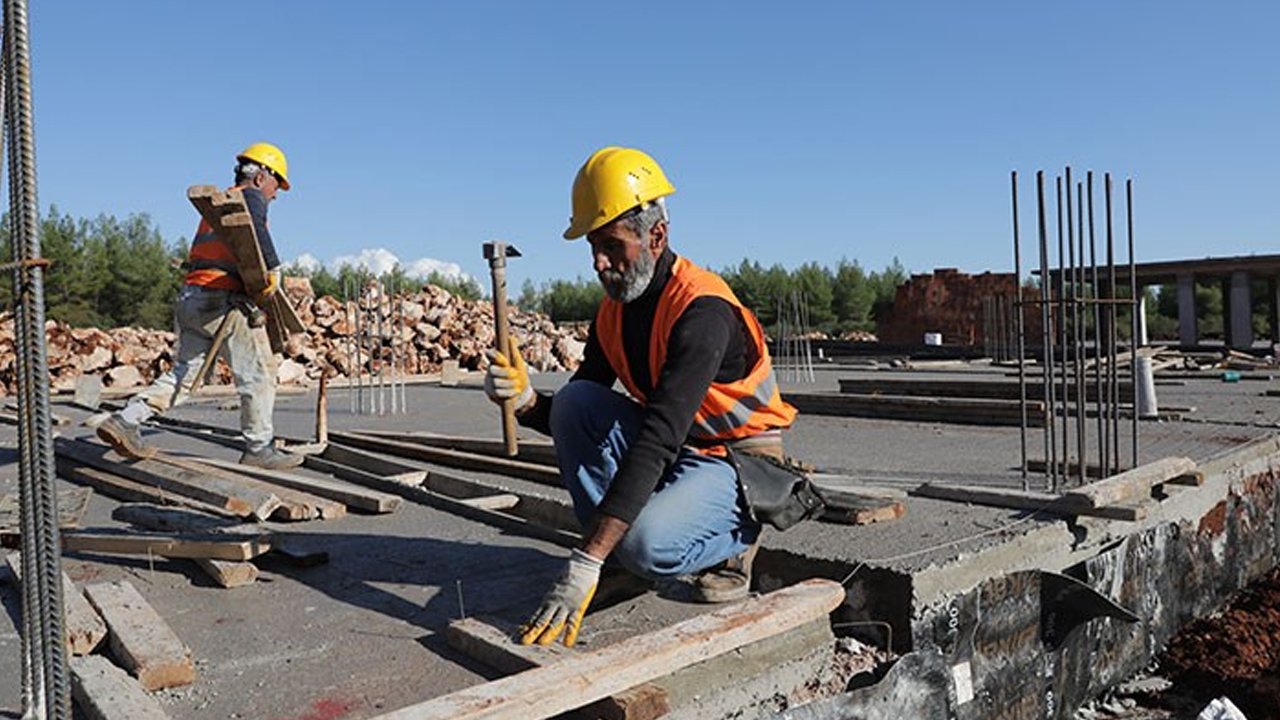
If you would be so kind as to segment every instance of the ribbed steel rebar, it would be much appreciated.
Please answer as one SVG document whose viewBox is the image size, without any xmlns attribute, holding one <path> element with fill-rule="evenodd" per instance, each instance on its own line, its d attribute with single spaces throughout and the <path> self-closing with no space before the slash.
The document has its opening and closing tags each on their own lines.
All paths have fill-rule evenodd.
<svg viewBox="0 0 1280 720">
<path fill-rule="evenodd" d="M 1084 484 L 1086 459 L 1085 449 L 1086 411 L 1088 404 L 1083 385 L 1083 344 L 1080 325 L 1080 268 L 1076 252 L 1077 233 L 1080 229 L 1075 222 L 1075 212 L 1079 208 L 1072 201 L 1072 175 L 1070 165 L 1065 168 L 1066 190 L 1067 238 L 1070 278 L 1069 288 L 1071 337 L 1072 341 L 1072 377 L 1076 408 L 1076 476 L 1077 484 Z"/>
<path fill-rule="evenodd" d="M 1062 426 L 1062 474 L 1054 479 L 1053 492 L 1060 490 L 1060 480 L 1067 476 L 1070 463 L 1070 442 L 1069 433 L 1071 424 L 1068 420 L 1068 412 L 1070 404 L 1067 365 L 1066 286 L 1065 266 L 1064 205 L 1063 178 L 1058 176 L 1055 180 L 1056 196 L 1056 212 L 1058 251 L 1057 260 L 1057 300 L 1056 307 L 1058 344 L 1062 351 L 1061 372 Z M 1053 382 L 1058 383 L 1056 375 Z"/>
<path fill-rule="evenodd" d="M 1041 301 L 1042 337 L 1042 377 L 1044 408 L 1044 432 L 1045 458 L 1048 463 L 1050 480 L 1055 484 L 1058 468 L 1055 417 L 1054 363 L 1053 359 L 1050 284 L 1047 221 L 1045 208 L 1043 171 L 1037 171 L 1036 178 Z"/>
<path fill-rule="evenodd" d="M 23 538 L 24 555 L 33 556 L 35 563 L 23 562 L 29 571 L 23 582 L 36 587 L 40 652 L 45 711 L 50 718 L 70 718 L 70 690 L 63 616 L 61 569 L 49 394 L 42 265 L 23 262 L 41 258 L 27 0 L 4 0 L 5 105 L 4 114 L 8 143 L 11 233 L 17 267 L 15 271 L 15 337 L 19 357 L 19 417 L 19 442 L 21 459 L 20 483 L 29 488 L 22 510 L 32 518 L 26 523 L 33 531 Z M 34 610 L 25 604 L 24 618 Z"/>
<path fill-rule="evenodd" d="M 1110 173 L 1104 173 L 1106 208 L 1106 222 L 1107 256 L 1109 278 L 1108 331 L 1109 336 L 1108 349 L 1108 385 L 1110 400 L 1111 443 L 1113 458 L 1112 473 L 1119 473 L 1122 468 L 1120 446 L 1119 421 L 1119 379 L 1117 362 L 1118 358 L 1118 306 L 1116 302 L 1118 293 L 1114 247 L 1112 201 L 1112 182 Z"/>
<path fill-rule="evenodd" d="M 1017 171 L 1012 171 L 1011 176 L 1012 216 L 1016 291 L 1017 354 L 1020 395 L 1020 436 L 1021 458 L 1020 468 L 1024 490 L 1029 490 L 1027 433 L 1028 423 L 1027 400 L 1027 388 L 1025 366 L 1025 330 L 1022 283 L 1022 272 L 1018 210 Z"/>
<path fill-rule="evenodd" d="M 1098 407 L 1096 422 L 1099 441 L 1099 459 L 1098 466 L 1101 472 L 1106 472 L 1108 453 L 1108 437 L 1105 427 L 1105 400 L 1102 381 L 1102 315 L 1100 306 L 1097 302 L 1101 297 L 1099 292 L 1097 254 L 1093 200 L 1093 172 L 1088 170 L 1086 177 L 1088 221 L 1089 247 L 1091 271 L 1090 275 L 1091 295 L 1093 299 L 1094 347 L 1094 384 Z"/>
<path fill-rule="evenodd" d="M 1079 353 L 1077 387 L 1078 396 L 1083 408 L 1088 395 L 1087 359 L 1088 337 L 1087 319 L 1088 315 L 1088 306 L 1084 304 L 1089 298 L 1086 281 L 1085 253 L 1084 194 L 1083 183 L 1076 182 L 1077 200 L 1076 206 L 1078 237 L 1078 293 L 1082 301 L 1078 306 L 1077 316 Z M 1086 413 L 1081 412 L 1078 422 L 1080 437 L 1080 446 L 1079 450 L 1080 464 L 1078 476 L 1081 484 L 1087 482 L 1087 467 L 1089 450 Z"/>
<path fill-rule="evenodd" d="M 1135 245 L 1133 223 L 1132 179 L 1126 179 L 1126 214 L 1130 287 L 1132 303 L 1131 308 L 1131 350 L 1130 375 L 1133 395 L 1131 401 L 1133 405 L 1131 449 L 1132 455 L 1132 468 L 1139 465 L 1138 455 L 1139 449 L 1139 416 L 1137 395 L 1139 378 L 1137 374 L 1139 333 L 1139 303 L 1145 303 L 1145 298 L 1138 290 L 1136 274 Z"/>
</svg>

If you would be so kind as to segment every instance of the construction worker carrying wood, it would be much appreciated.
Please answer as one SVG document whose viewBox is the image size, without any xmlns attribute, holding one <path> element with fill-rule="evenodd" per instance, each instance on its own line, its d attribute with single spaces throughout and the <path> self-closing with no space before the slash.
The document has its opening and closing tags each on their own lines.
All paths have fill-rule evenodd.
<svg viewBox="0 0 1280 720">
<path fill-rule="evenodd" d="M 287 159 L 278 147 L 268 143 L 254 143 L 238 155 L 233 186 L 241 190 L 268 270 L 267 288 L 258 298 L 247 297 L 232 248 L 203 219 L 190 246 L 185 282 L 175 305 L 175 323 L 178 336 L 175 365 L 149 387 L 133 397 L 124 409 L 111 415 L 98 426 L 96 434 L 124 456 L 143 459 L 156 453 L 141 438 L 140 425 L 153 415 L 185 401 L 208 352 L 215 346 L 215 335 L 221 334 L 240 400 L 240 420 L 245 447 L 240 463 L 274 469 L 293 467 L 301 463 L 303 457 L 275 449 L 272 417 L 275 393 L 275 362 L 264 332 L 253 330 L 262 325 L 263 314 L 258 306 L 280 288 L 280 264 L 267 225 L 267 207 L 280 191 L 289 189 Z"/>
<path fill-rule="evenodd" d="M 607 559 L 648 580 L 676 580 L 696 601 L 723 602 L 746 597 L 761 525 L 753 517 L 739 482 L 733 451 L 782 456 L 781 430 L 790 426 L 797 412 L 781 398 L 761 325 L 720 277 L 675 254 L 668 245 L 668 221 L 664 198 L 676 191 L 656 162 L 640 150 L 608 146 L 591 155 L 575 177 L 572 193 L 572 215 L 565 239 L 587 236 L 596 272 L 606 294 L 591 326 L 582 365 L 556 394 L 535 393 L 514 337 L 507 353 L 491 352 L 485 385 L 489 398 L 498 403 L 514 398 L 519 423 L 553 437 L 561 473 L 585 532 L 583 545 L 574 550 L 562 575 L 521 632 L 521 643 L 551 644 L 564 632 L 564 644 L 573 645 Z M 611 390 L 618 379 L 631 397 Z"/>
</svg>

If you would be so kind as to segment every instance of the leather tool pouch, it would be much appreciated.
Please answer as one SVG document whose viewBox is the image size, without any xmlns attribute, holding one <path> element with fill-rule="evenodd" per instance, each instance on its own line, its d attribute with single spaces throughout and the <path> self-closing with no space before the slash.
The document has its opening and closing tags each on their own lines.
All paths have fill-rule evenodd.
<svg viewBox="0 0 1280 720">
<path fill-rule="evenodd" d="M 779 530 L 785 530 L 802 521 L 820 515 L 825 507 L 823 500 L 807 476 L 783 462 L 770 457 L 735 450 L 729 446 L 727 458 L 736 468 L 750 514 L 756 521 L 771 525 Z"/>
</svg>

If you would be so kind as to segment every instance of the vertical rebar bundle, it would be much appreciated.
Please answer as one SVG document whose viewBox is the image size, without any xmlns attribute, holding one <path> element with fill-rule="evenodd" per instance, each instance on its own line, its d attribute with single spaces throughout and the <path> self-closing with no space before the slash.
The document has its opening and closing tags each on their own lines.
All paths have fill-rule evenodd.
<svg viewBox="0 0 1280 720">
<path fill-rule="evenodd" d="M 382 415 L 408 412 L 405 379 L 408 349 L 403 341 L 404 314 L 403 303 L 399 295 L 399 281 L 394 276 L 388 280 L 374 279 L 362 284 L 358 281 L 352 286 L 344 285 L 347 313 L 350 322 L 348 345 L 352 359 L 347 381 L 352 413 Z M 366 361 L 369 365 L 366 378 Z"/>
<path fill-rule="evenodd" d="M 35 156 L 28 15 L 26 0 L 5 0 L 3 10 L 3 34 L 0 52 L 0 77 L 9 183 L 17 378 L 20 522 L 22 533 L 22 616 L 23 718 L 62 718 L 71 717 L 70 689 L 63 617 L 62 585 L 48 373 L 43 284 L 45 262 L 41 255 Z"/>
<path fill-rule="evenodd" d="M 815 382 L 813 362 L 812 345 L 806 296 L 803 291 L 793 290 L 780 294 L 778 301 L 778 325 L 776 345 L 777 351 L 774 358 L 775 372 L 781 380 L 796 382 Z"/>
<path fill-rule="evenodd" d="M 1051 259 L 1044 172 L 1036 172 L 1036 214 L 1039 261 L 1039 298 L 1024 298 L 1022 291 L 1022 263 L 1017 172 L 1011 173 L 1014 255 L 1014 270 L 1019 293 L 1012 304 L 1013 322 L 1003 316 L 999 297 L 984 301 L 984 330 L 989 333 L 986 345 L 994 360 L 1003 359 L 1006 347 L 1015 344 L 1022 407 L 1021 462 L 1024 488 L 1030 489 L 1029 473 L 1033 466 L 1028 457 L 1029 391 L 1026 314 L 1039 306 L 1040 399 L 1043 404 L 1043 464 L 1046 488 L 1057 493 L 1068 480 L 1082 485 L 1092 473 L 1104 478 L 1138 464 L 1138 417 L 1133 402 L 1137 361 L 1138 303 L 1143 301 L 1137 287 L 1131 180 L 1126 181 L 1128 292 L 1122 294 L 1115 250 L 1111 174 L 1104 174 L 1104 257 L 1100 266 L 1093 209 L 1093 172 L 1087 172 L 1085 183 L 1074 183 L 1069 166 L 1062 177 L 1055 177 L 1057 256 Z M 1121 308 L 1131 308 L 1129 352 L 1122 354 L 1119 327 Z M 1124 413 L 1132 413 L 1130 452 L 1121 450 L 1121 424 Z M 1011 325 L 1016 325 L 1016 343 L 1004 344 L 1000 334 Z M 1096 458 L 1090 463 L 1091 431 L 1095 438 Z M 1092 430 L 1086 419 L 1091 415 L 1098 421 Z M 1088 380 L 1091 365 L 1094 382 Z"/>
</svg>

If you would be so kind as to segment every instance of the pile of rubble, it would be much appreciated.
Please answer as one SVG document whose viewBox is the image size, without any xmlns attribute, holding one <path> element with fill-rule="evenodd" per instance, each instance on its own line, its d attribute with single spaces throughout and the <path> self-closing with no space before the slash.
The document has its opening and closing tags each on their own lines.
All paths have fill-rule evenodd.
<svg viewBox="0 0 1280 720">
<path fill-rule="evenodd" d="M 395 363 L 397 373 L 411 376 L 439 372 L 445 360 L 455 360 L 463 371 L 482 368 L 485 350 L 494 345 L 493 305 L 486 301 L 468 301 L 433 285 L 393 297 L 378 297 L 371 287 L 356 304 L 325 296 L 316 298 L 306 278 L 287 278 L 284 287 L 308 331 L 290 339 L 278 367 L 278 380 L 285 384 L 304 384 L 317 380 L 327 367 L 336 376 L 352 375 L 359 369 L 372 374 Z M 72 391 L 80 375 L 100 375 L 106 387 L 125 388 L 144 385 L 173 365 L 174 332 L 127 327 L 111 329 L 75 328 L 50 320 L 46 325 L 50 381 L 53 391 Z M 543 372 L 576 369 L 582 357 L 584 334 L 583 330 L 561 329 L 543 315 L 509 306 L 511 331 L 530 367 Z M 13 315 L 0 313 L 0 396 L 16 392 L 16 358 Z M 220 361 L 215 382 L 231 382 L 230 369 Z"/>
</svg>

